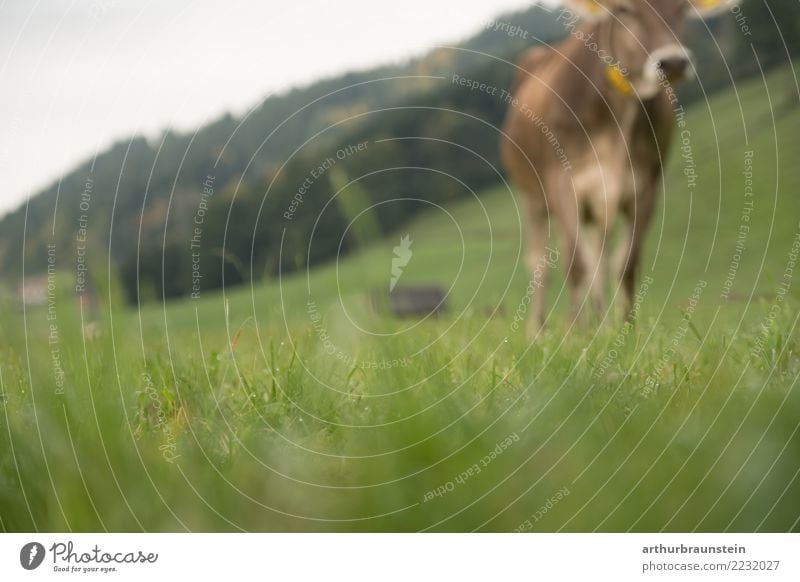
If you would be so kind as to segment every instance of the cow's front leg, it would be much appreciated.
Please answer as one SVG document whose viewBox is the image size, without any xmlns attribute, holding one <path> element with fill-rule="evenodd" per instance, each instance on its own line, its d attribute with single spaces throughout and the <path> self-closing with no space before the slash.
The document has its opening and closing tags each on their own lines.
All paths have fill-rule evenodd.
<svg viewBox="0 0 800 582">
<path fill-rule="evenodd" d="M 629 321 L 633 318 L 634 314 L 632 310 L 636 284 L 639 273 L 645 238 L 655 209 L 660 179 L 660 174 L 655 172 L 639 185 L 636 192 L 631 195 L 621 209 L 621 213 L 624 220 L 622 237 L 618 240 L 615 256 L 615 269 L 619 276 L 620 285 L 622 289 L 622 309 L 625 319 Z"/>
<path fill-rule="evenodd" d="M 613 230 L 617 217 L 621 196 L 622 168 L 608 164 L 598 170 L 599 184 L 587 193 L 581 211 L 583 220 L 581 238 L 581 250 L 586 270 L 584 281 L 587 295 L 592 308 L 592 316 L 604 321 L 609 304 L 607 299 L 608 287 L 608 276 L 611 269 L 610 260 Z"/>
<path fill-rule="evenodd" d="M 585 221 L 582 227 L 582 249 L 587 270 L 585 278 L 586 286 L 586 292 L 591 303 L 593 315 L 601 318 L 607 306 L 607 295 L 609 263 L 608 257 L 611 231 L 610 227 L 611 213 L 594 209 L 592 218 Z"/>
</svg>

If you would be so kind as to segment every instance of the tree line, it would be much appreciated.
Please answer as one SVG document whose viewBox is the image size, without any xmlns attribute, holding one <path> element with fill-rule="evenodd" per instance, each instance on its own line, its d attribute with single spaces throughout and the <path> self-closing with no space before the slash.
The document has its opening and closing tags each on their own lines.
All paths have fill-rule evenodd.
<svg viewBox="0 0 800 582">
<path fill-rule="evenodd" d="M 74 170 L 0 221 L 0 269 L 9 281 L 31 273 L 45 270 L 48 244 L 57 245 L 60 269 L 73 269 L 78 225 L 84 215 L 91 263 L 110 262 L 131 302 L 189 296 L 199 285 L 205 290 L 257 280 L 318 264 L 396 230 L 431 203 L 444 204 L 475 193 L 502 180 L 498 155 L 499 130 L 507 103 L 489 90 L 473 90 L 453 81 L 454 76 L 476 80 L 487 87 L 510 88 L 517 54 L 535 42 L 554 42 L 565 34 L 557 13 L 534 5 L 528 10 L 504 16 L 458 47 L 441 48 L 408 63 L 327 79 L 271 97 L 243 118 L 227 115 L 189 135 L 166 130 L 157 141 L 138 137 L 119 143 Z M 709 23 L 690 23 L 686 40 L 696 55 L 700 82 L 682 87 L 679 94 L 685 104 L 788 60 L 800 50 L 800 3 L 788 0 L 767 4 L 760 0 L 746 0 L 735 12 Z M 90 179 L 93 188 L 88 210 L 80 206 L 80 197 Z"/>
</svg>

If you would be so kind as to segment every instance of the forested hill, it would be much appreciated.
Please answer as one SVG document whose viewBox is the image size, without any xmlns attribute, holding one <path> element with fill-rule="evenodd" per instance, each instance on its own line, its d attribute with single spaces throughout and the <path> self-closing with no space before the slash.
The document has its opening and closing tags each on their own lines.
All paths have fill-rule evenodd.
<svg viewBox="0 0 800 582">
<path fill-rule="evenodd" d="M 204 290 L 322 262 L 395 228 L 431 203 L 442 204 L 498 182 L 497 131 L 506 107 L 500 98 L 453 83 L 453 75 L 507 89 L 514 71 L 509 64 L 526 47 L 538 42 L 552 42 L 566 34 L 556 12 L 536 6 L 524 11 L 500 17 L 456 48 L 439 48 L 409 63 L 343 75 L 267 98 L 243 118 L 225 116 L 189 135 L 166 131 L 157 141 L 133 136 L 84 163 L 0 221 L 0 272 L 10 284 L 27 275 L 46 269 L 49 245 L 56 245 L 60 267 L 72 269 L 78 247 L 86 248 L 89 278 L 104 273 L 109 249 L 113 267 L 130 299 L 184 296 L 201 280 Z M 766 8 L 762 0 L 746 0 L 739 16 L 728 14 L 707 25 L 694 23 L 687 30 L 688 42 L 697 55 L 700 82 L 681 89 L 685 102 L 720 88 L 788 59 L 781 37 L 795 55 L 800 44 L 800 4 L 786 0 Z"/>
</svg>

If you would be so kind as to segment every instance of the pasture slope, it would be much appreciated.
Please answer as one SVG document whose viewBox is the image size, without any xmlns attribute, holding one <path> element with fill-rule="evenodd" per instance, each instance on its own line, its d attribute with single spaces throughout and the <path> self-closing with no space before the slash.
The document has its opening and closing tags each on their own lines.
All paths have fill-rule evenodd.
<svg viewBox="0 0 800 582">
<path fill-rule="evenodd" d="M 117 304 L 115 288 L 100 318 L 101 337 L 85 340 L 66 274 L 60 279 L 51 320 L 47 309 L 4 308 L 0 330 L 0 530 L 258 530 L 372 531 L 376 530 L 589 531 L 783 531 L 800 529 L 800 360 L 797 329 L 799 282 L 790 257 L 800 218 L 800 111 L 793 72 L 783 68 L 691 107 L 668 170 L 662 209 L 651 231 L 636 326 L 607 323 L 598 330 L 565 330 L 562 279 L 556 276 L 548 328 L 531 344 L 513 318 L 526 304 L 527 273 L 522 265 L 521 223 L 513 197 L 502 186 L 473 200 L 431 211 L 386 241 L 313 271 L 246 287 L 133 311 Z M 406 233 L 414 242 L 399 284 L 435 283 L 450 288 L 448 314 L 419 321 L 388 318 L 368 300 L 368 293 L 388 291 L 393 248 Z M 753 196 L 746 196 L 746 171 L 752 171 Z"/>
</svg>

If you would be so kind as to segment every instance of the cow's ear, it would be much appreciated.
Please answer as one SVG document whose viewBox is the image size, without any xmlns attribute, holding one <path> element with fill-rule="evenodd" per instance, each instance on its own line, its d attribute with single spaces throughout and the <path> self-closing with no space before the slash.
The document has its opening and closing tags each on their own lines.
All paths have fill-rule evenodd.
<svg viewBox="0 0 800 582">
<path fill-rule="evenodd" d="M 609 15 L 609 12 L 604 5 L 607 0 L 564 0 L 565 7 L 564 11 L 573 16 L 578 17 L 584 20 L 592 21 L 601 19 Z"/>
<path fill-rule="evenodd" d="M 688 14 L 689 18 L 708 18 L 719 14 L 736 6 L 741 3 L 741 0 L 687 0 L 690 6 Z"/>
</svg>

